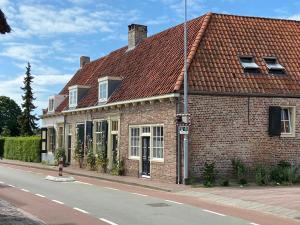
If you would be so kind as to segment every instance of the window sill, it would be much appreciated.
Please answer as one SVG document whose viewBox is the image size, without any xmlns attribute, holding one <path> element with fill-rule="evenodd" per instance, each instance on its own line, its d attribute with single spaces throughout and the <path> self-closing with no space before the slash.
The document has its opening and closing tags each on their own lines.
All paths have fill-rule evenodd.
<svg viewBox="0 0 300 225">
<path fill-rule="evenodd" d="M 164 159 L 162 158 L 152 158 L 152 160 L 150 161 L 155 162 L 164 163 Z"/>
<path fill-rule="evenodd" d="M 295 133 L 283 133 L 279 136 L 282 137 L 291 137 L 289 138 L 295 137 Z"/>
<path fill-rule="evenodd" d="M 140 157 L 138 156 L 131 156 L 127 159 L 132 160 L 140 160 Z"/>
</svg>

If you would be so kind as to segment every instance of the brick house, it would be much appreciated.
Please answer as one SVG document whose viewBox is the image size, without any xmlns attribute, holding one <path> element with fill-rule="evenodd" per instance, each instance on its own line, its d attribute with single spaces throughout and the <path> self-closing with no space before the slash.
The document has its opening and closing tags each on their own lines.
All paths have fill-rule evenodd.
<svg viewBox="0 0 300 225">
<path fill-rule="evenodd" d="M 231 159 L 238 157 L 249 166 L 260 164 L 272 165 L 281 160 L 287 160 L 294 164 L 300 164 L 300 74 L 300 64 L 296 61 L 300 56 L 300 22 L 288 20 L 238 16 L 209 13 L 188 22 L 189 113 L 191 114 L 191 124 L 189 132 L 189 175 L 195 177 L 201 176 L 205 161 L 215 162 L 220 175 L 231 174 Z M 49 98 L 49 106 L 42 116 L 43 160 L 50 160 L 56 147 L 64 147 L 67 151 L 68 161 L 72 164 L 72 155 L 77 142 L 84 146 L 90 143 L 96 149 L 105 149 L 111 169 L 114 156 L 125 161 L 126 175 L 148 177 L 165 181 L 176 182 L 178 176 L 182 179 L 182 140 L 176 124 L 176 115 L 182 112 L 183 80 L 183 24 L 179 25 L 147 38 L 147 26 L 133 24 L 128 27 L 128 45 L 94 61 L 86 57 L 80 57 L 80 68 L 58 95 Z"/>
</svg>

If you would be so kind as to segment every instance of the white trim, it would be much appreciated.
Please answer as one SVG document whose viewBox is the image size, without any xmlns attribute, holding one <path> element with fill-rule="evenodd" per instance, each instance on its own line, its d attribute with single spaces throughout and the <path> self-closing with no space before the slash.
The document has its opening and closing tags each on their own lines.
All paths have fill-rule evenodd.
<svg viewBox="0 0 300 225">
<path fill-rule="evenodd" d="M 85 89 L 90 88 L 90 86 L 82 85 L 72 85 L 74 86 L 69 86 L 68 89 L 69 90 L 83 88 L 87 88 Z"/>
<path fill-rule="evenodd" d="M 98 83 L 99 82 L 111 80 L 122 80 L 122 78 L 120 77 L 106 76 L 104 77 L 102 77 L 98 79 Z"/>
<path fill-rule="evenodd" d="M 108 98 L 108 81 L 102 80 L 103 81 L 99 81 L 98 84 L 98 101 L 99 103 L 103 103 L 107 102 Z M 106 97 L 104 98 L 100 98 L 100 96 L 101 90 L 100 85 L 104 85 L 102 84 L 106 84 L 106 88 L 105 93 L 106 91 Z"/>
<path fill-rule="evenodd" d="M 171 94 L 163 95 L 151 97 L 145 98 L 136 99 L 132 100 L 121 101 L 119 102 L 109 103 L 104 105 L 100 105 L 89 107 L 76 109 L 66 110 L 62 111 L 62 113 L 66 113 L 82 111 L 95 109 L 114 106 L 125 104 L 135 103 L 149 101 L 158 100 L 162 99 L 171 98 L 180 97 L 180 94 L 178 93 L 173 93 Z"/>
<path fill-rule="evenodd" d="M 281 109 L 291 109 L 291 119 L 290 117 L 291 132 L 289 133 L 281 133 L 280 137 L 294 137 L 296 136 L 295 132 L 296 126 L 296 106 L 281 106 Z"/>
</svg>

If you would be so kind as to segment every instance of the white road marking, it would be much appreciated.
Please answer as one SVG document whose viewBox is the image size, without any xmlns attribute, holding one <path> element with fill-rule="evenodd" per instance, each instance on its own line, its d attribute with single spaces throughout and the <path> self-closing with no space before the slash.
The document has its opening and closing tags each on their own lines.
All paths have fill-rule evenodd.
<svg viewBox="0 0 300 225">
<path fill-rule="evenodd" d="M 182 203 L 170 200 L 165 200 L 165 201 L 177 204 L 181 204 L 180 205 L 184 203 Z"/>
<path fill-rule="evenodd" d="M 60 201 L 56 200 L 52 200 L 53 202 L 63 205 L 64 203 Z"/>
<path fill-rule="evenodd" d="M 202 210 L 205 212 L 206 212 L 214 214 L 221 216 L 226 216 L 226 215 L 212 211 L 204 209 Z"/>
<path fill-rule="evenodd" d="M 10 187 L 16 188 L 15 187 L 15 186 L 10 184 L 6 184 Z"/>
<path fill-rule="evenodd" d="M 99 218 L 99 220 L 100 220 L 107 223 L 111 225 L 119 225 L 113 222 L 103 218 Z"/>
<path fill-rule="evenodd" d="M 29 192 L 29 190 L 25 189 L 20 189 L 25 192 Z"/>
<path fill-rule="evenodd" d="M 35 194 L 35 195 L 40 197 L 45 198 L 45 196 L 40 194 Z"/>
<path fill-rule="evenodd" d="M 76 183 L 87 185 L 92 186 L 92 184 L 80 181 L 75 181 L 75 183 Z"/>
<path fill-rule="evenodd" d="M 147 197 L 148 195 L 137 193 L 132 193 L 132 194 L 140 196 Z"/>
<path fill-rule="evenodd" d="M 120 191 L 119 190 L 119 189 L 108 187 L 103 187 L 110 190 Z"/>
<path fill-rule="evenodd" d="M 73 209 L 81 212 L 87 214 L 88 214 L 90 213 L 86 211 L 79 208 L 74 207 Z"/>
<path fill-rule="evenodd" d="M 0 184 L 4 184 L 4 182 L 0 181 Z"/>
<path fill-rule="evenodd" d="M 254 223 L 249 223 L 252 225 L 258 225 L 260 224 Z"/>
</svg>

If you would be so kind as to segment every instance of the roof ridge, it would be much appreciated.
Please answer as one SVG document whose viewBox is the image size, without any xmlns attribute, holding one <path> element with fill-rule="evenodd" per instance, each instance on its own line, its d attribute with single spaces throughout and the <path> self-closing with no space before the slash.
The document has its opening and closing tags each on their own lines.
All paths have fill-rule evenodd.
<svg viewBox="0 0 300 225">
<path fill-rule="evenodd" d="M 212 12 L 213 15 L 226 16 L 238 17 L 243 18 L 255 19 L 270 20 L 280 21 L 293 22 L 300 23 L 300 20 L 291 19 L 287 18 L 278 18 L 270 17 L 258 16 L 244 15 L 232 14 L 220 13 Z"/>
<path fill-rule="evenodd" d="M 195 39 L 187 58 L 187 70 L 188 70 L 191 63 L 197 50 L 202 38 L 205 33 L 206 29 L 207 28 L 211 18 L 211 16 L 214 14 L 210 12 L 206 14 L 205 13 L 205 17 L 203 23 L 202 23 L 200 28 Z M 175 84 L 174 91 L 178 91 L 180 88 L 183 82 L 184 74 L 184 65 L 183 67 L 180 74 L 181 75 L 179 75 Z"/>
</svg>

